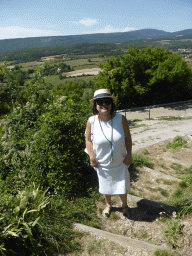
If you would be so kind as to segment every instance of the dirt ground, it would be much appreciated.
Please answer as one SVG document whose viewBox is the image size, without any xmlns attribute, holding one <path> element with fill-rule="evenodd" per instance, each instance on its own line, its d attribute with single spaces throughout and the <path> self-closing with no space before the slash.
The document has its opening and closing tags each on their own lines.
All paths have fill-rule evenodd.
<svg viewBox="0 0 192 256">
<path fill-rule="evenodd" d="M 179 187 L 179 182 L 170 180 L 164 177 L 164 174 L 179 178 L 182 178 L 182 175 L 186 175 L 186 166 L 180 164 L 179 169 L 175 169 L 172 162 L 164 159 L 163 157 L 167 155 L 174 157 L 179 157 L 179 159 L 183 159 L 190 160 L 192 166 L 192 141 L 187 137 L 182 137 L 188 141 L 187 146 L 188 157 L 186 159 L 186 149 L 181 148 L 178 152 L 174 152 L 170 149 L 166 148 L 168 141 L 153 145 L 145 148 L 148 152 L 148 155 L 143 154 L 143 149 L 136 152 L 137 153 L 150 158 L 155 165 L 154 170 L 162 173 L 161 178 L 157 178 L 155 174 L 146 172 L 144 168 L 137 167 L 131 179 L 131 190 L 136 196 L 158 202 L 165 202 L 170 203 L 169 198 Z M 141 210 L 134 201 L 128 200 L 129 210 L 130 214 L 129 218 L 123 217 L 121 205 L 118 196 L 114 196 L 113 199 L 114 206 L 112 211 L 116 214 L 107 220 L 103 220 L 100 213 L 104 206 L 102 202 L 97 202 L 98 215 L 102 220 L 102 229 L 108 231 L 144 241 L 162 246 L 162 248 L 171 248 L 164 236 L 164 231 L 167 227 L 167 223 L 163 217 L 161 220 L 161 215 L 158 213 L 153 214 L 147 210 Z M 178 240 L 177 251 L 180 251 L 184 255 L 192 256 L 191 246 L 192 240 L 192 216 L 188 216 L 181 220 L 181 226 L 183 226 L 183 236 Z M 135 255 L 133 254 L 128 254 L 124 253 L 118 255 Z"/>
<path fill-rule="evenodd" d="M 132 171 L 130 169 L 131 179 L 131 189 L 129 193 L 141 198 L 172 205 L 172 195 L 181 190 L 180 181 L 171 179 L 170 177 L 181 179 L 186 175 L 189 175 L 187 168 L 186 162 L 192 166 L 192 120 L 186 117 L 181 120 L 172 121 L 162 120 L 144 120 L 141 122 L 133 122 L 130 127 L 133 143 L 133 152 L 148 158 L 154 165 L 154 169 L 150 172 L 146 171 L 145 167 L 138 167 Z M 113 196 L 112 200 L 113 204 L 112 212 L 108 220 L 103 220 L 101 213 L 105 206 L 105 200 L 96 202 L 97 208 L 97 213 L 102 222 L 102 230 L 125 236 L 161 246 L 162 248 L 167 248 L 171 249 L 172 247 L 165 239 L 164 233 L 168 226 L 167 221 L 167 213 L 152 212 L 147 209 L 141 209 L 136 202 L 128 197 L 129 213 L 130 214 L 128 218 L 123 217 L 120 201 L 118 196 Z M 69 255 L 111 255 L 150 256 L 155 254 L 143 252 L 139 253 L 127 247 L 122 247 L 108 241 L 104 240 L 100 237 L 95 237 L 87 234 L 78 240 L 84 248 L 82 252 Z M 175 249 L 175 256 L 177 251 L 182 256 L 192 256 L 192 216 L 188 215 L 181 219 L 177 219 L 174 213 L 170 212 L 169 215 L 171 220 L 175 223 L 180 223 L 182 234 L 177 241 Z M 168 142 L 172 142 L 177 135 L 187 141 L 187 148 L 181 148 L 176 152 L 167 147 Z M 191 199 L 192 191 L 186 190 L 186 199 Z M 139 124 L 139 127 L 135 128 L 132 127 Z M 158 173 L 161 175 L 156 175 Z"/>
<path fill-rule="evenodd" d="M 168 156 L 176 160 L 183 160 L 188 161 L 192 164 L 192 140 L 187 136 L 181 137 L 187 141 L 187 148 L 180 148 L 176 153 L 172 149 L 165 146 L 169 143 L 173 141 L 173 139 L 147 146 L 136 151 L 135 153 L 148 157 L 154 165 L 154 172 L 146 172 L 145 167 L 137 167 L 134 171 L 130 171 L 131 177 L 131 188 L 130 193 L 136 196 L 157 202 L 163 202 L 172 206 L 171 198 L 172 194 L 180 188 L 179 182 L 174 180 L 168 179 L 166 175 L 169 175 L 173 177 L 180 178 L 187 174 L 186 165 L 178 165 L 164 158 Z M 147 209 L 141 209 L 135 201 L 128 199 L 129 211 L 130 215 L 129 218 L 125 218 L 122 213 L 121 203 L 118 196 L 113 196 L 112 198 L 113 206 L 111 214 L 108 220 L 104 220 L 101 215 L 101 213 L 105 206 L 104 201 L 99 201 L 96 203 L 97 207 L 97 213 L 102 222 L 102 230 L 125 236 L 158 245 L 165 249 L 167 248 L 172 249 L 171 245 L 166 240 L 164 234 L 165 229 L 168 227 L 167 220 L 167 214 L 151 212 Z M 154 254 L 144 252 L 140 253 L 127 247 L 122 247 L 118 245 L 99 237 L 92 236 L 86 233 L 82 238 L 78 239 L 84 248 L 82 252 L 77 253 L 74 255 L 121 255 L 142 256 L 146 255 L 150 256 Z M 178 220 L 173 213 L 170 213 L 171 219 L 175 222 L 181 221 L 180 225 L 182 228 L 182 236 L 177 240 L 176 252 L 179 252 L 183 256 L 192 256 L 192 215 L 186 216 L 182 219 Z M 161 174 L 160 178 L 156 176 L 155 171 L 157 171 Z M 135 128 L 135 132 L 137 132 L 139 128 Z M 187 196 L 191 197 L 191 192 Z"/>
</svg>

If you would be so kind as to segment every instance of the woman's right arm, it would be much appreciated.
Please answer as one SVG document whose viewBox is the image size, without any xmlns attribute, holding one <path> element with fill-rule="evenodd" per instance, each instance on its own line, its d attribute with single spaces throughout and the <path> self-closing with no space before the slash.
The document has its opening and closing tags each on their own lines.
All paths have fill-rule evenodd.
<svg viewBox="0 0 192 256">
<path fill-rule="evenodd" d="M 91 124 L 88 119 L 86 129 L 86 135 L 85 140 L 86 146 L 90 160 L 90 164 L 93 168 L 94 167 L 98 168 L 99 166 L 99 164 L 96 158 L 95 159 L 95 154 L 93 150 L 93 144 L 91 140 Z"/>
</svg>

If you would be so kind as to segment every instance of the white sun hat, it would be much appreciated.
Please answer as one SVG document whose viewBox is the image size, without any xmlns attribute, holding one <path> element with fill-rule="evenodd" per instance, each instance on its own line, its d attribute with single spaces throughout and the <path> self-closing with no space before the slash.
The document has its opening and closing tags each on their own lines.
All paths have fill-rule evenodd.
<svg viewBox="0 0 192 256">
<path fill-rule="evenodd" d="M 94 101 L 97 99 L 102 98 L 108 98 L 106 97 L 111 98 L 112 98 L 114 102 L 116 99 L 116 97 L 111 95 L 110 91 L 107 89 L 100 89 L 96 91 L 95 90 L 94 96 L 95 97 L 91 99 L 90 102 L 93 106 L 94 105 Z"/>
</svg>

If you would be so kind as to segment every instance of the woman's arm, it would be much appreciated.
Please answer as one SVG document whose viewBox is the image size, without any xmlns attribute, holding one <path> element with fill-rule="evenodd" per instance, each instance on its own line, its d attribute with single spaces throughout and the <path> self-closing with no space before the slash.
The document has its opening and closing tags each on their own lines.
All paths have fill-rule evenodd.
<svg viewBox="0 0 192 256">
<path fill-rule="evenodd" d="M 132 142 L 129 126 L 127 119 L 123 116 L 122 119 L 122 124 L 124 132 L 125 138 L 125 143 L 127 154 L 124 160 L 124 162 L 128 167 L 131 163 L 132 147 Z"/>
<path fill-rule="evenodd" d="M 93 150 L 93 145 L 91 139 L 91 124 L 88 120 L 87 122 L 86 131 L 86 135 L 85 140 L 86 146 L 90 160 L 90 165 L 93 167 L 97 167 L 95 168 L 99 167 L 99 164 L 95 157 L 95 154 Z"/>
</svg>

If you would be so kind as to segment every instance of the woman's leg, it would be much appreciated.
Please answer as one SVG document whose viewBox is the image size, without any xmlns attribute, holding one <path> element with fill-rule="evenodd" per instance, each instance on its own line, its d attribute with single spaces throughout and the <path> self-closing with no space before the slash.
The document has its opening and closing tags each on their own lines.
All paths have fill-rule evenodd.
<svg viewBox="0 0 192 256">
<path fill-rule="evenodd" d="M 127 202 L 127 193 L 125 194 L 121 194 L 119 195 L 122 203 L 123 213 L 125 216 L 128 216 L 129 214 Z"/>
<path fill-rule="evenodd" d="M 102 214 L 104 215 L 106 213 L 110 214 L 111 206 L 111 195 L 106 195 L 104 194 L 105 201 L 106 203 L 106 207 L 103 211 Z"/>
</svg>

